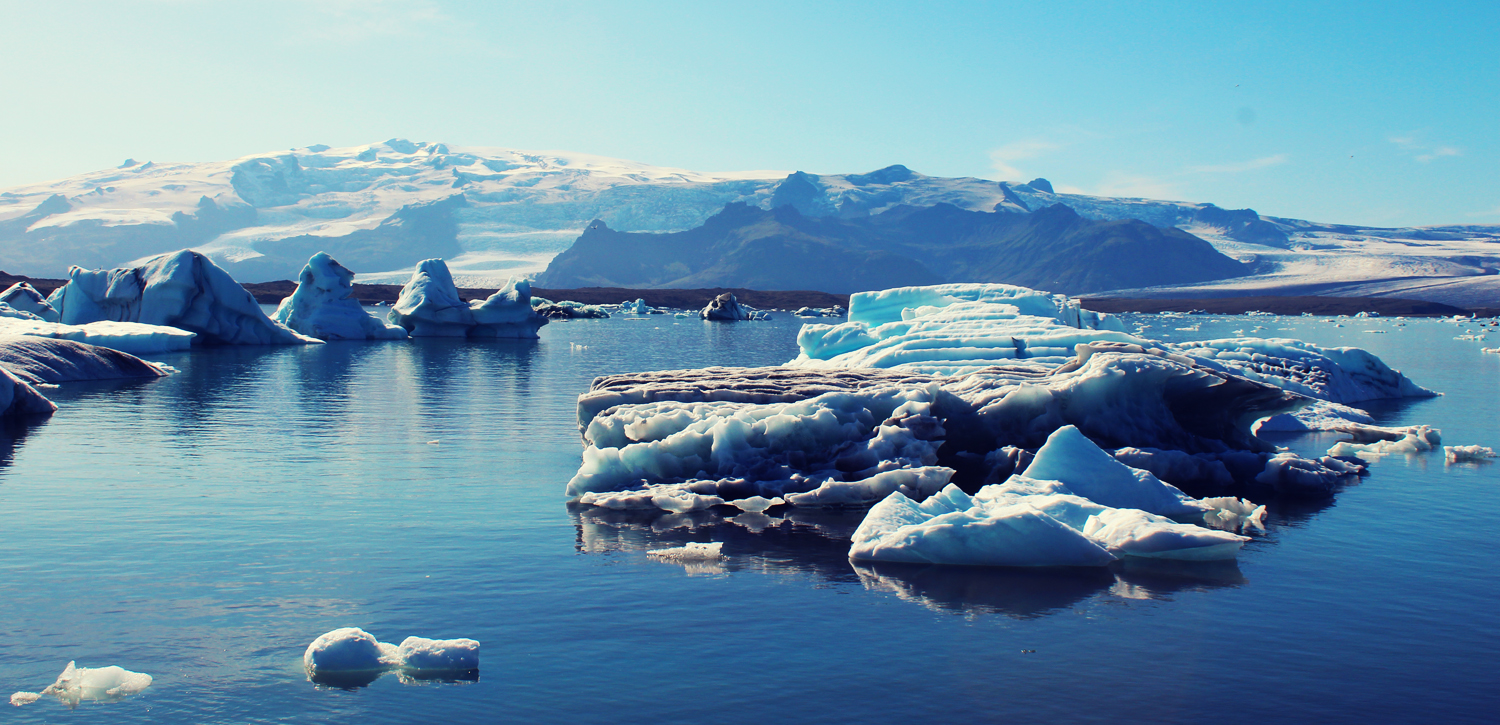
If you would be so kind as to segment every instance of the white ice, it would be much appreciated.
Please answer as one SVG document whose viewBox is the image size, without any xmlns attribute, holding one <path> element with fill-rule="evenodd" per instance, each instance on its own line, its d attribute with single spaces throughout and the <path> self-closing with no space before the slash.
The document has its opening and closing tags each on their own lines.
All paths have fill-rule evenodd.
<svg viewBox="0 0 1500 725">
<path fill-rule="evenodd" d="M 199 343 L 230 344 L 303 344 L 321 341 L 299 334 L 265 316 L 252 295 L 203 255 L 186 250 L 154 257 L 137 267 L 89 271 L 76 266 L 69 269 L 69 282 L 58 289 L 47 299 L 59 311 L 59 321 L 72 326 L 104 321 L 127 322 L 174 327 L 199 334 Z"/>
<path fill-rule="evenodd" d="M 1383 428 L 1372 426 L 1353 426 L 1337 429 L 1352 434 L 1356 440 L 1338 442 L 1328 450 L 1328 456 L 1356 456 L 1364 458 L 1374 458 L 1394 454 L 1415 454 L 1434 450 L 1441 445 L 1441 432 L 1427 425 L 1418 425 L 1407 428 Z"/>
<path fill-rule="evenodd" d="M 175 327 L 129 322 L 103 321 L 74 325 L 36 320 L 20 320 L 0 317 L 0 335 L 19 335 L 70 340 L 138 355 L 185 350 L 190 348 L 197 333 Z"/>
<path fill-rule="evenodd" d="M 714 560 L 722 557 L 722 542 L 703 543 L 689 542 L 680 547 L 667 548 L 647 551 L 648 555 L 661 558 L 685 561 L 700 560 Z"/>
<path fill-rule="evenodd" d="M 480 643 L 474 640 L 461 638 L 442 640 L 408 637 L 399 645 L 380 642 L 371 634 L 357 627 L 347 627 L 333 630 L 317 637 L 304 651 L 303 664 L 310 677 L 333 674 L 372 673 L 390 670 L 470 670 L 478 668 Z"/>
<path fill-rule="evenodd" d="M 152 675 L 126 670 L 116 665 L 98 668 L 78 668 L 74 661 L 69 663 L 53 684 L 39 692 L 17 692 L 10 696 L 10 704 L 18 706 L 32 703 L 46 695 L 53 695 L 71 707 L 85 701 L 111 702 L 139 693 L 151 685 L 153 680 Z"/>
<path fill-rule="evenodd" d="M 1447 446 L 1443 447 L 1446 462 L 1450 464 L 1462 462 L 1484 462 L 1497 457 L 1496 451 L 1489 447 L 1477 445 L 1469 446 Z"/>
<path fill-rule="evenodd" d="M 447 266 L 442 259 L 427 259 L 419 264 L 388 315 L 388 321 L 405 329 L 414 337 L 537 338 L 539 330 L 548 320 L 536 313 L 531 306 L 530 284 L 524 280 L 510 279 L 505 286 L 483 301 L 463 302 Z"/>
</svg>

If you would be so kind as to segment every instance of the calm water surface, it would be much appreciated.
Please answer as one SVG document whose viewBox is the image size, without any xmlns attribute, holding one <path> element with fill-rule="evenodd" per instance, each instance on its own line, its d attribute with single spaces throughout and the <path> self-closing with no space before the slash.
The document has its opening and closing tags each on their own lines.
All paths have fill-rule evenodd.
<svg viewBox="0 0 1500 725">
<path fill-rule="evenodd" d="M 852 566 L 844 554 L 860 513 L 641 516 L 568 510 L 561 492 L 580 461 L 574 402 L 595 375 L 648 369 L 781 363 L 794 355 L 797 320 L 725 325 L 657 317 L 552 323 L 537 342 L 338 343 L 301 348 L 219 349 L 155 356 L 183 372 L 152 382 L 70 384 L 49 393 L 62 409 L 45 424 L 15 431 L 0 452 L 0 695 L 45 687 L 70 659 L 84 666 L 121 665 L 156 677 L 148 691 L 122 702 L 66 708 L 51 698 L 4 714 L 10 722 L 408 722 L 426 720 L 549 722 L 888 722 L 1020 719 L 1075 722 L 1334 721 L 1360 722 L 1491 721 L 1500 702 L 1500 628 L 1494 511 L 1500 510 L 1500 478 L 1494 465 L 1445 466 L 1440 455 L 1386 458 L 1333 502 L 1276 506 L 1270 532 L 1246 546 L 1236 566 L 1060 572 Z M 1366 347 L 1445 397 L 1378 405 L 1381 423 L 1438 425 L 1447 443 L 1500 446 L 1500 358 L 1454 337 L 1464 329 L 1448 322 L 1285 318 L 1144 318 L 1150 335 L 1172 340 L 1251 334 Z M 478 638 L 484 645 L 477 682 L 405 682 L 390 674 L 362 688 L 334 689 L 307 682 L 299 657 L 313 637 L 339 626 L 361 626 L 387 642 L 410 636 Z M 690 541 L 724 541 L 724 562 L 686 566 L 647 559 L 645 550 Z M 1311 434 L 1276 440 L 1304 454 L 1319 454 L 1333 439 Z"/>
</svg>

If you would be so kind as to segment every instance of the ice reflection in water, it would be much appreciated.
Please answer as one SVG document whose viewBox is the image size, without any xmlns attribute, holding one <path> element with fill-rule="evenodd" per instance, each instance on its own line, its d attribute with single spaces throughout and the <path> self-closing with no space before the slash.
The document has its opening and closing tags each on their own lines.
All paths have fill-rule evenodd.
<svg viewBox="0 0 1500 725">
<path fill-rule="evenodd" d="M 1246 582 L 1235 561 L 1187 562 L 1131 559 L 1100 568 L 1004 568 L 921 565 L 849 561 L 850 538 L 865 514 L 864 510 L 784 509 L 767 514 L 741 514 L 725 517 L 713 511 L 674 513 L 614 510 L 575 505 L 569 508 L 577 529 L 577 551 L 590 554 L 636 553 L 693 542 L 722 542 L 724 557 L 717 561 L 672 561 L 694 575 L 748 571 L 807 574 L 831 582 L 857 582 L 869 591 L 890 594 L 933 610 L 970 614 L 999 614 L 1021 620 L 1073 609 L 1088 600 L 1105 595 L 1134 600 L 1170 600 L 1176 593 L 1239 587 Z"/>
</svg>

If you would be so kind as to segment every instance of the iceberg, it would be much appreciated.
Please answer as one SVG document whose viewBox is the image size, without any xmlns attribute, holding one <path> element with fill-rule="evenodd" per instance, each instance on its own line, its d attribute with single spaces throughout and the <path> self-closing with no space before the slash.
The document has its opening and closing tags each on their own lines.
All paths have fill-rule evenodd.
<svg viewBox="0 0 1500 725">
<path fill-rule="evenodd" d="M 298 286 L 292 295 L 282 300 L 273 318 L 298 333 L 325 340 L 407 339 L 407 331 L 398 325 L 387 324 L 369 315 L 353 296 L 353 273 L 323 251 L 310 258 L 299 275 Z"/>
<path fill-rule="evenodd" d="M 144 690 L 152 684 L 153 678 L 147 674 L 129 671 L 117 666 L 110 666 L 98 668 L 78 668 L 75 662 L 70 662 L 55 682 L 40 692 L 17 692 L 10 696 L 11 705 L 19 706 L 32 703 L 46 695 L 53 695 L 70 707 L 85 701 L 111 702 L 136 694 Z"/>
<path fill-rule="evenodd" d="M 648 556 L 684 561 L 709 560 L 715 560 L 722 557 L 722 542 L 704 543 L 689 542 L 681 546 L 647 551 Z"/>
<path fill-rule="evenodd" d="M 765 313 L 757 311 L 745 305 L 740 304 L 732 293 L 725 292 L 713 299 L 700 311 L 699 316 L 704 320 L 727 321 L 738 321 L 766 319 Z"/>
<path fill-rule="evenodd" d="M 186 350 L 190 348 L 197 334 L 176 327 L 129 322 L 102 321 L 73 325 L 35 320 L 12 319 L 0 317 L 0 335 L 59 339 L 72 341 L 138 355 Z"/>
<path fill-rule="evenodd" d="M 57 406 L 35 389 L 32 384 L 0 365 L 0 418 L 24 417 L 49 415 L 57 410 Z"/>
<path fill-rule="evenodd" d="M 171 367 L 146 361 L 124 352 L 100 346 L 89 345 L 68 340 L 33 337 L 0 338 L 0 367 L 31 385 L 53 384 L 76 381 L 133 378 L 152 378 L 166 376 L 173 371 Z"/>
<path fill-rule="evenodd" d="M 899 492 L 920 502 L 951 483 L 969 493 L 1018 473 L 1057 480 L 1102 505 L 1233 528 L 1259 518 L 1255 505 L 1221 494 L 1230 488 L 1322 497 L 1364 472 L 1363 464 L 1335 455 L 1315 460 L 1280 453 L 1251 429 L 1312 408 L 1296 425 L 1340 430 L 1365 416 L 1344 403 L 1374 396 L 1431 394 L 1367 353 L 1351 348 L 1326 349 L 1291 341 L 1238 341 L 1180 347 L 1127 335 L 1116 318 L 1080 309 L 1070 298 L 1007 285 L 940 285 L 855 294 L 845 324 L 803 324 L 797 358 L 780 367 L 663 371 L 599 377 L 578 400 L 578 423 L 584 446 L 580 469 L 566 487 L 568 501 L 614 509 L 655 508 L 679 513 L 733 505 L 752 497 L 778 497 L 791 506 L 864 506 Z"/>
<path fill-rule="evenodd" d="M 1159 558 L 1199 561 L 1233 559 L 1248 537 L 1184 523 L 1136 509 L 1108 507 L 1070 492 L 1063 483 L 1016 476 L 1005 484 L 984 486 L 972 498 L 951 484 L 921 504 L 895 493 L 872 508 L 852 538 L 850 558 L 856 560 L 976 566 L 1104 566 L 1124 557 Z"/>
<path fill-rule="evenodd" d="M 1496 451 L 1490 447 L 1475 445 L 1469 446 L 1447 446 L 1443 448 L 1445 455 L 1445 461 L 1449 464 L 1465 462 L 1486 462 L 1497 457 Z"/>
<path fill-rule="evenodd" d="M 301 344 L 321 342 L 299 334 L 265 316 L 252 295 L 206 257 L 189 249 L 154 257 L 137 267 L 89 271 L 76 266 L 69 269 L 69 280 L 47 299 L 58 310 L 59 322 L 70 326 L 101 322 L 128 322 L 177 328 L 197 334 L 196 342 L 206 344 Z"/>
<path fill-rule="evenodd" d="M 387 671 L 399 671 L 403 673 L 433 673 L 473 671 L 479 668 L 479 642 L 464 638 L 440 640 L 409 636 L 398 645 L 381 642 L 371 634 L 357 627 L 346 627 L 333 630 L 317 637 L 304 652 L 303 665 L 310 679 L 317 682 L 366 684 Z"/>
<path fill-rule="evenodd" d="M 510 279 L 505 286 L 485 300 L 466 303 L 461 299 L 446 263 L 440 259 L 428 259 L 419 264 L 388 315 L 388 321 L 407 330 L 414 337 L 539 338 L 538 330 L 547 323 L 547 318 L 537 313 L 531 305 L 530 284 L 524 280 Z"/>
<path fill-rule="evenodd" d="M 1338 442 L 1327 451 L 1330 457 L 1348 457 L 1375 458 L 1392 454 L 1415 454 L 1434 450 L 1441 446 L 1441 431 L 1426 425 L 1420 425 L 1403 428 L 1387 428 L 1375 426 L 1352 425 L 1333 429 L 1351 435 L 1354 440 Z"/>
<path fill-rule="evenodd" d="M 15 311 L 28 314 L 47 322 L 58 322 L 58 312 L 37 289 L 25 281 L 16 283 L 0 293 L 0 303 Z"/>
</svg>

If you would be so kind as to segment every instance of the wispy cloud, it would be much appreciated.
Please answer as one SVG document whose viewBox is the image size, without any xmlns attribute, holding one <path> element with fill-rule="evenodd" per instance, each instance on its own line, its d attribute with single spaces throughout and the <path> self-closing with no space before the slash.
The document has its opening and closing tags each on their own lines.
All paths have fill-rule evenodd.
<svg viewBox="0 0 1500 725">
<path fill-rule="evenodd" d="M 1006 144 L 990 151 L 991 166 L 1002 179 L 1009 180 L 1024 181 L 1028 176 L 1013 164 L 1039 157 L 1062 148 L 1061 144 L 1043 139 L 1031 139 Z"/>
<path fill-rule="evenodd" d="M 1242 162 L 1217 165 L 1209 165 L 1189 167 L 1188 171 L 1194 173 L 1225 174 L 1240 173 L 1267 168 L 1284 164 L 1289 161 L 1289 156 L 1285 153 Z"/>
<path fill-rule="evenodd" d="M 1183 197 L 1179 187 L 1167 177 L 1156 177 L 1136 174 L 1120 171 L 1107 172 L 1098 187 L 1097 194 L 1102 196 L 1133 197 L 1161 199 L 1174 199 Z"/>
<path fill-rule="evenodd" d="M 309 35 L 322 39 L 343 42 L 360 42 L 377 39 L 424 34 L 428 30 L 450 22 L 451 18 L 432 0 L 307 0 L 304 4 L 315 16 L 305 32 Z"/>
<path fill-rule="evenodd" d="M 1462 150 L 1456 147 L 1443 145 L 1432 145 L 1425 143 L 1415 135 L 1391 136 L 1387 140 L 1402 150 L 1411 154 L 1413 159 L 1421 163 L 1428 163 L 1439 158 L 1462 156 Z"/>
<path fill-rule="evenodd" d="M 1467 216 L 1479 218 L 1493 218 L 1500 219 L 1500 205 L 1494 208 L 1486 211 L 1469 212 Z"/>
</svg>

